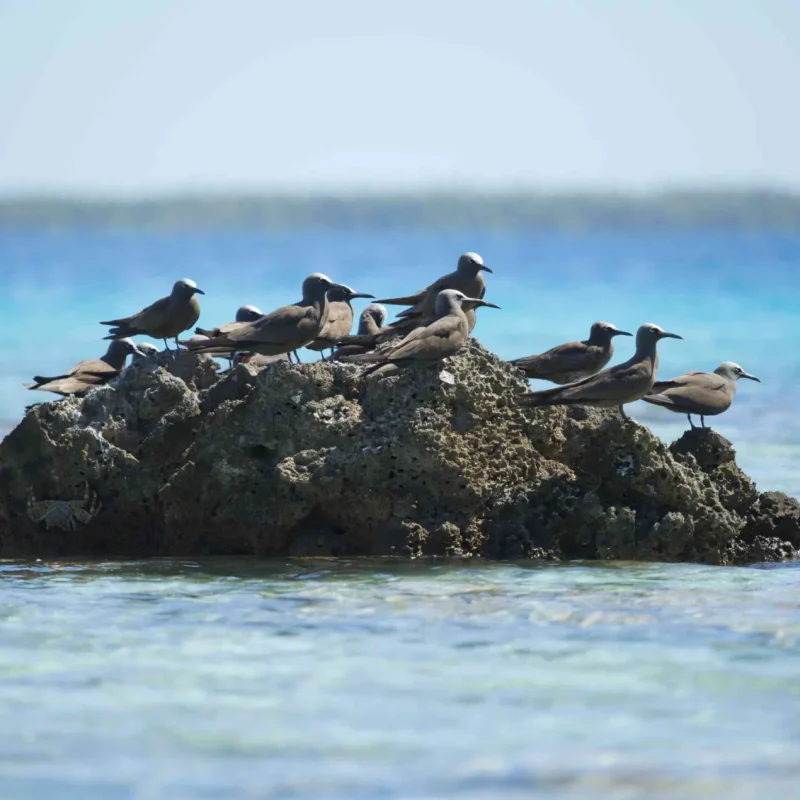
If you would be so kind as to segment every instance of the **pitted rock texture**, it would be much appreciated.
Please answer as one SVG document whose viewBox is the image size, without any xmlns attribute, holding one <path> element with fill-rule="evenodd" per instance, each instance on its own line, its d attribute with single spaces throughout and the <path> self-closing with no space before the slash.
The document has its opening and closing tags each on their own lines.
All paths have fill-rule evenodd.
<svg viewBox="0 0 800 800">
<path fill-rule="evenodd" d="M 622 422 L 617 412 L 575 408 L 521 409 L 513 401 L 527 386 L 521 373 L 471 341 L 459 355 L 438 366 L 404 370 L 390 377 L 361 377 L 355 365 L 317 362 L 294 366 L 282 361 L 260 369 L 242 363 L 221 377 L 212 361 L 183 352 L 151 358 L 132 365 L 115 381 L 86 396 L 36 405 L 0 446 L 0 555 L 179 555 L 246 554 L 293 556 L 387 555 L 557 559 L 635 559 L 725 564 L 791 558 L 800 542 L 800 509 L 790 497 L 761 494 L 736 465 L 732 445 L 713 431 L 690 431 L 669 448 L 642 426 Z M 101 513 L 74 531 L 46 530 L 25 514 L 30 491 L 39 499 L 69 500 L 81 497 L 87 483 L 99 496 Z"/>
</svg>

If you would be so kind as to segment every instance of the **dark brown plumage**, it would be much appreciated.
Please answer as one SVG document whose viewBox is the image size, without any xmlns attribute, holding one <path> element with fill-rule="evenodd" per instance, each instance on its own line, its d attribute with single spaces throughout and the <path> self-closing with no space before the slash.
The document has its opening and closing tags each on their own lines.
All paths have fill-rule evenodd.
<svg viewBox="0 0 800 800">
<path fill-rule="evenodd" d="M 177 347 L 177 336 L 195 325 L 200 315 L 200 307 L 196 295 L 205 293 L 190 279 L 181 279 L 175 283 L 169 296 L 160 299 L 136 314 L 128 317 L 103 322 L 99 324 L 113 326 L 105 339 L 117 339 L 139 335 L 147 335 L 156 339 L 164 339 L 165 347 L 169 349 L 167 340 L 174 337 Z"/>
<path fill-rule="evenodd" d="M 593 375 L 605 367 L 613 355 L 614 350 L 612 339 L 618 335 L 630 336 L 630 333 L 620 330 L 609 322 L 596 322 L 591 326 L 590 337 L 584 341 L 571 342 L 557 346 L 541 354 L 524 357 L 509 362 L 523 371 L 528 378 L 544 380 L 559 384 L 571 383 Z"/>
</svg>

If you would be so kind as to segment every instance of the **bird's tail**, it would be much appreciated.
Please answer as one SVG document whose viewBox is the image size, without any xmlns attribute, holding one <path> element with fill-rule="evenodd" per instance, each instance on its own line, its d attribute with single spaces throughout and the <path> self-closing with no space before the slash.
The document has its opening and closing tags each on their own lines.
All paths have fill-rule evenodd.
<svg viewBox="0 0 800 800">
<path fill-rule="evenodd" d="M 401 305 L 412 306 L 420 300 L 419 294 L 416 295 L 378 300 L 372 301 L 377 304 Z"/>
<path fill-rule="evenodd" d="M 35 386 L 39 386 L 48 383 L 52 381 L 58 380 L 70 377 L 67 373 L 63 375 L 55 376 L 51 377 L 35 376 L 33 378 L 33 384 L 23 384 L 28 387 Z"/>
<path fill-rule="evenodd" d="M 562 387 L 555 387 L 557 388 L 522 394 L 517 399 L 517 404 L 521 406 L 532 407 L 539 407 L 565 404 Z"/>
<path fill-rule="evenodd" d="M 130 337 L 137 335 L 144 332 L 132 326 L 123 323 L 103 322 L 99 324 L 113 325 L 116 326 L 111 328 L 108 335 L 104 337 L 104 340 L 112 340 Z"/>
</svg>

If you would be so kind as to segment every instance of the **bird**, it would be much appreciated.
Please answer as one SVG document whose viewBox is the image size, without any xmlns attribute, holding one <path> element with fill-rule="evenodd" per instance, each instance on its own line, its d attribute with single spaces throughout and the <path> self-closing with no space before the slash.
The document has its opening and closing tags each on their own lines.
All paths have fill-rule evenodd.
<svg viewBox="0 0 800 800">
<path fill-rule="evenodd" d="M 242 305 L 237 310 L 234 322 L 227 323 L 217 328 L 207 329 L 199 327 L 195 328 L 195 335 L 186 340 L 179 340 L 179 344 L 189 347 L 190 342 L 196 344 L 228 332 L 231 327 L 243 322 L 252 322 L 263 316 L 263 312 L 254 305 Z M 220 348 L 206 354 L 214 356 L 219 356 L 227 359 L 232 368 L 235 351 L 228 349 Z"/>
<path fill-rule="evenodd" d="M 565 343 L 538 355 L 533 355 L 513 360 L 509 362 L 523 371 L 527 378 L 545 380 L 558 384 L 568 384 L 593 375 L 605 367 L 612 358 L 614 350 L 612 338 L 619 335 L 629 336 L 633 334 L 619 329 L 611 323 L 598 321 L 591 326 L 588 340 Z"/>
<path fill-rule="evenodd" d="M 386 320 L 387 312 L 385 306 L 377 303 L 370 303 L 362 312 L 359 319 L 359 326 L 355 335 L 341 337 L 337 342 L 333 355 L 334 359 L 344 356 L 362 354 L 372 351 L 382 339 L 383 326 Z M 397 336 L 398 332 L 393 331 L 391 336 Z"/>
<path fill-rule="evenodd" d="M 478 253 L 468 252 L 461 255 L 458 260 L 456 270 L 441 277 L 427 287 L 411 295 L 377 300 L 378 303 L 393 305 L 405 305 L 410 307 L 398 313 L 398 319 L 389 326 L 403 332 L 408 332 L 418 325 L 423 324 L 435 316 L 436 298 L 441 291 L 447 289 L 456 289 L 469 298 L 482 299 L 485 294 L 485 282 L 481 272 L 492 272 Z"/>
<path fill-rule="evenodd" d="M 692 420 L 692 414 L 700 416 L 702 428 L 706 428 L 704 417 L 721 414 L 731 406 L 736 393 L 737 383 L 741 377 L 761 383 L 760 379 L 748 373 L 735 362 L 728 361 L 722 363 L 712 372 L 690 372 L 667 381 L 654 383 L 650 393 L 641 398 L 646 402 L 669 410 L 676 413 L 686 414 L 690 425 L 693 429 L 697 427 Z"/>
<path fill-rule="evenodd" d="M 425 323 L 419 322 L 412 326 L 406 331 L 396 327 L 390 327 L 378 328 L 375 332 L 362 333 L 360 328 L 358 334 L 346 336 L 339 340 L 334 356 L 336 358 L 359 354 L 363 354 L 371 352 L 381 345 L 393 339 L 400 339 L 416 327 L 431 321 L 429 318 Z M 476 325 L 476 306 L 479 302 L 479 298 L 470 298 L 466 297 L 461 304 L 467 320 L 467 329 L 470 334 Z M 383 306 L 379 306 L 380 308 L 385 310 Z M 382 321 L 386 321 L 384 316 Z"/>
<path fill-rule="evenodd" d="M 314 341 L 319 335 L 327 320 L 329 303 L 327 297 L 328 290 L 342 287 L 322 273 L 313 273 L 304 280 L 302 288 L 302 299 L 297 303 L 281 307 L 250 322 L 230 323 L 207 341 L 191 345 L 190 350 L 197 352 L 227 351 L 256 353 L 264 355 L 278 355 L 292 352 Z"/>
<path fill-rule="evenodd" d="M 663 338 L 683 339 L 677 334 L 669 333 L 651 322 L 640 326 L 636 335 L 636 351 L 633 357 L 627 361 L 579 381 L 554 388 L 525 394 L 517 400 L 520 405 L 531 407 L 559 405 L 582 405 L 596 407 L 618 407 L 624 421 L 630 421 L 624 410 L 623 405 L 644 397 L 652 388 L 656 377 L 658 360 L 656 343 Z"/>
<path fill-rule="evenodd" d="M 415 363 L 431 363 L 439 361 L 458 352 L 468 337 L 468 321 L 463 309 L 464 303 L 495 308 L 500 307 L 483 299 L 467 297 L 464 293 L 454 289 L 445 289 L 437 295 L 435 307 L 435 318 L 425 325 L 415 328 L 400 341 L 381 351 L 350 356 L 343 360 L 374 365 L 363 372 L 364 376 L 376 372 L 387 374 L 405 366 Z M 385 371 L 383 367 L 392 367 Z"/>
<path fill-rule="evenodd" d="M 352 328 L 354 313 L 351 303 L 352 299 L 363 298 L 375 298 L 372 294 L 359 293 L 343 284 L 328 291 L 328 314 L 326 322 L 318 337 L 308 345 L 306 349 L 322 352 L 326 349 L 331 349 L 332 356 L 336 342 L 343 336 L 349 334 Z"/>
<path fill-rule="evenodd" d="M 144 355 L 129 337 L 111 341 L 105 354 L 98 359 L 83 360 L 74 365 L 67 373 L 50 377 L 34 376 L 33 383 L 24 384 L 26 389 L 52 392 L 63 396 L 84 394 L 92 388 L 102 385 L 118 376 L 124 367 L 128 355 Z"/>
<path fill-rule="evenodd" d="M 196 295 L 205 293 L 191 279 L 182 279 L 175 282 L 170 295 L 160 299 L 136 314 L 129 317 L 102 322 L 99 324 L 112 326 L 110 333 L 105 339 L 118 339 L 143 334 L 155 339 L 163 339 L 166 349 L 169 351 L 168 338 L 174 338 L 177 348 L 179 334 L 195 325 L 200 315 L 200 307 Z"/>
<path fill-rule="evenodd" d="M 227 332 L 230 328 L 238 323 L 245 322 L 251 322 L 256 320 L 263 316 L 263 312 L 255 306 L 251 305 L 243 305 L 237 310 L 234 322 L 227 323 L 217 328 L 207 329 L 199 327 L 195 328 L 195 335 L 213 338 Z"/>
<path fill-rule="evenodd" d="M 133 353 L 132 358 L 132 363 L 137 363 L 158 353 L 158 348 L 150 342 L 140 342 L 136 344 L 137 352 Z"/>
<path fill-rule="evenodd" d="M 376 334 L 384 324 L 387 317 L 387 309 L 382 305 L 376 302 L 368 304 L 360 315 L 357 334 L 362 335 Z"/>
</svg>

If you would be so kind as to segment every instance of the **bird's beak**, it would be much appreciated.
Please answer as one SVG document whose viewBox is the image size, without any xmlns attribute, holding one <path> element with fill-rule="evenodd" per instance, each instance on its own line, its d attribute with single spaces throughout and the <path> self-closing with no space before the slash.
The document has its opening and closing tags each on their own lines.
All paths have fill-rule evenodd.
<svg viewBox="0 0 800 800">
<path fill-rule="evenodd" d="M 205 295 L 205 292 L 202 290 L 198 288 L 195 288 L 193 293 L 198 294 Z"/>
<path fill-rule="evenodd" d="M 659 338 L 666 338 L 683 339 L 683 337 L 677 334 L 668 332 L 663 332 L 660 336 Z"/>
<path fill-rule="evenodd" d="M 630 336 L 634 335 L 629 332 L 617 329 L 615 331 L 614 329 L 612 336 L 622 335 L 626 336 Z"/>
<path fill-rule="evenodd" d="M 752 380 L 761 383 L 760 379 L 752 375 L 745 372 L 742 372 L 739 376 L 740 378 L 744 378 Z"/>
<path fill-rule="evenodd" d="M 350 299 L 362 298 L 375 299 L 375 296 L 371 294 L 363 293 L 354 293 L 350 295 Z"/>
<path fill-rule="evenodd" d="M 470 298 L 465 299 L 470 303 L 474 305 L 474 307 L 489 307 L 497 309 L 500 309 L 500 306 L 481 299 Z"/>
<path fill-rule="evenodd" d="M 493 274 L 493 270 L 487 266 L 482 264 L 479 268 L 479 270 L 485 271 Z"/>
</svg>

